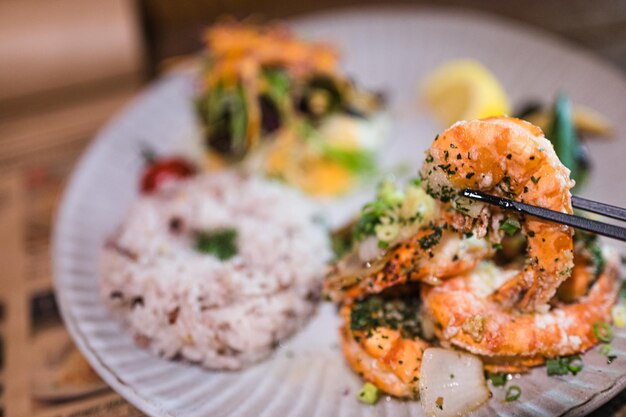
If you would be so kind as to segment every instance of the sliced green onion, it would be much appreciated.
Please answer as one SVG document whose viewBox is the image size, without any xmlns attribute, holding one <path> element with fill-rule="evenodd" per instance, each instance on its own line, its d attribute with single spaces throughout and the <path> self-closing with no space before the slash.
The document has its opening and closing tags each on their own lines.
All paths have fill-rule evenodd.
<svg viewBox="0 0 626 417">
<path fill-rule="evenodd" d="M 514 218 L 508 218 L 500 225 L 499 229 L 503 231 L 508 235 L 511 236 L 518 232 L 520 230 L 521 226 L 518 220 Z"/>
<path fill-rule="evenodd" d="M 504 373 L 490 373 L 488 377 L 494 387 L 496 387 L 505 386 L 508 381 L 508 374 Z"/>
<path fill-rule="evenodd" d="M 570 358 L 567 364 L 567 369 L 574 375 L 575 375 L 583 369 L 584 365 L 584 364 L 581 358 L 577 355 Z"/>
<path fill-rule="evenodd" d="M 521 395 L 521 389 L 518 385 L 513 385 L 508 388 L 506 392 L 505 399 L 508 402 L 514 401 L 518 399 Z"/>
<path fill-rule="evenodd" d="M 372 405 L 378 401 L 379 397 L 379 391 L 377 387 L 371 383 L 367 382 L 362 387 L 357 396 L 358 400 L 364 403 Z"/>
<path fill-rule="evenodd" d="M 557 358 L 555 359 L 548 359 L 546 362 L 546 367 L 548 376 L 561 375 L 567 375 L 569 372 L 567 365 L 562 362 L 561 358 Z"/>
<path fill-rule="evenodd" d="M 580 356 L 576 355 L 573 356 L 549 359 L 546 362 L 547 375 L 551 376 L 558 375 L 566 375 L 570 373 L 575 375 L 583 369 L 584 365 Z"/>
<path fill-rule="evenodd" d="M 602 345 L 599 352 L 600 354 L 607 357 L 607 364 L 611 364 L 617 357 L 617 355 L 613 353 L 613 349 L 611 345 L 605 344 L 607 345 Z"/>
<path fill-rule="evenodd" d="M 217 229 L 209 231 L 201 231 L 196 233 L 195 238 L 195 248 L 200 252 L 213 255 L 214 256 L 221 260 L 227 260 L 236 255 L 238 251 L 237 244 L 237 229 L 225 228 L 223 229 Z"/>
<path fill-rule="evenodd" d="M 595 335 L 598 340 L 604 343 L 610 343 L 613 338 L 613 334 L 612 329 L 608 323 L 600 321 L 593 324 L 593 330 Z"/>
</svg>

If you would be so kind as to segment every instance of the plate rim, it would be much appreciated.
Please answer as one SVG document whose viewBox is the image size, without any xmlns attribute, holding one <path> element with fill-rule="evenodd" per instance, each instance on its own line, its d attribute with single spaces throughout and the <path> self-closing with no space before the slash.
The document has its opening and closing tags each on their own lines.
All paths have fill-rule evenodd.
<svg viewBox="0 0 626 417">
<path fill-rule="evenodd" d="M 81 331 L 78 320 L 70 310 L 70 304 L 62 288 L 62 268 L 59 263 L 65 219 L 78 195 L 75 191 L 81 178 L 81 174 L 105 141 L 109 131 L 115 131 L 125 115 L 143 101 L 155 88 L 177 74 L 173 72 L 159 77 L 147 84 L 97 132 L 80 157 L 71 174 L 64 188 L 58 209 L 54 218 L 51 243 L 52 271 L 53 290 L 58 301 L 59 310 L 65 326 L 73 341 L 89 363 L 110 388 L 119 394 L 127 401 L 148 415 L 160 415 L 173 416 L 177 415 L 159 405 L 155 399 L 141 394 L 117 375 L 93 347 L 89 344 L 88 337 Z M 411 5 L 381 5 L 343 6 L 280 19 L 289 27 L 342 16 L 348 16 L 355 20 L 371 17 L 386 19 L 409 15 L 418 16 L 430 15 L 440 18 L 461 17 L 476 23 L 486 24 L 530 40 L 546 43 L 563 50 L 568 54 L 590 62 L 602 68 L 626 84 L 626 74 L 613 62 L 603 58 L 592 50 L 578 45 L 551 32 L 511 18 L 490 12 L 473 10 L 455 6 Z M 626 371 L 607 388 L 594 393 L 587 400 L 568 409 L 560 416 L 580 416 L 600 407 L 626 388 Z"/>
</svg>

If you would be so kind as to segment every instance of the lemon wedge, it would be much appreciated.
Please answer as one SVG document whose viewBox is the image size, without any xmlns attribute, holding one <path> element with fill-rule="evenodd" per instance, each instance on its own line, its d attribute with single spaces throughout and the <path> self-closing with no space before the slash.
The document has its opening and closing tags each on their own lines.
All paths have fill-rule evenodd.
<svg viewBox="0 0 626 417">
<path fill-rule="evenodd" d="M 449 62 L 435 69 L 425 80 L 422 89 L 424 99 L 440 122 L 447 126 L 457 121 L 475 119 L 506 114 L 510 113 L 510 106 L 509 101 L 502 87 L 493 74 L 479 62 L 472 60 L 458 60 Z"/>
</svg>

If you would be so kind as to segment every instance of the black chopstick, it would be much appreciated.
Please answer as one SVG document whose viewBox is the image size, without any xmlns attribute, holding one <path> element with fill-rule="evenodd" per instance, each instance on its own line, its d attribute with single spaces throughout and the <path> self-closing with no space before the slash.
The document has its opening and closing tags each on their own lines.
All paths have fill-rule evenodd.
<svg viewBox="0 0 626 417">
<path fill-rule="evenodd" d="M 624 221 L 626 221 L 626 209 L 619 207 L 598 202 L 582 198 L 583 197 L 572 196 L 572 206 L 580 209 L 602 215 L 608 217 Z"/>
<path fill-rule="evenodd" d="M 495 205 L 508 210 L 513 210 L 558 223 L 623 241 L 626 241 L 626 228 L 581 217 L 567 214 L 499 197 L 494 196 L 475 190 L 466 189 L 461 192 L 462 196 L 489 204 Z"/>
</svg>

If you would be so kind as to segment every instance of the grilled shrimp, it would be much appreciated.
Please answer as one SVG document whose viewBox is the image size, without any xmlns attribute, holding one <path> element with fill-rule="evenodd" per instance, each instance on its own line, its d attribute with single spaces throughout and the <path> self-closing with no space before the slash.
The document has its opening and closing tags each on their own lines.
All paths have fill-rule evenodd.
<svg viewBox="0 0 626 417">
<path fill-rule="evenodd" d="M 480 190 L 492 194 L 565 213 L 572 213 L 570 188 L 575 184 L 569 177 L 569 171 L 559 160 L 551 144 L 544 136 L 541 130 L 528 122 L 508 117 L 496 117 L 457 123 L 436 138 L 427 152 L 426 160 L 421 170 L 422 184 L 430 195 L 442 201 L 450 201 L 455 208 L 464 214 L 468 223 L 481 224 L 481 218 L 492 216 L 497 210 L 458 196 L 458 191 L 467 188 Z M 525 268 L 491 296 L 509 308 L 516 307 L 523 311 L 537 311 L 546 310 L 548 301 L 553 297 L 558 287 L 571 273 L 573 265 L 573 252 L 572 231 L 570 227 L 534 218 L 524 218 L 521 224 L 521 231 L 527 238 L 527 259 Z"/>
<path fill-rule="evenodd" d="M 420 229 L 415 235 L 391 248 L 378 258 L 366 263 L 359 257 L 358 250 L 353 252 L 331 267 L 324 284 L 324 293 L 334 301 L 357 298 L 367 294 L 377 294 L 393 286 L 413 281 L 422 281 L 435 286 L 445 278 L 458 275 L 474 268 L 481 259 L 493 254 L 493 247 L 488 241 L 472 233 L 464 233 L 462 229 L 455 229 L 453 225 L 457 213 L 451 210 L 444 210 L 438 221 Z"/>
<path fill-rule="evenodd" d="M 388 394 L 403 398 L 419 398 L 419 381 L 422 355 L 429 344 L 418 336 L 416 326 L 418 326 L 417 310 L 406 303 L 416 302 L 417 298 L 405 300 L 383 300 L 375 295 L 374 297 L 343 306 L 341 312 L 344 324 L 340 331 L 340 336 L 342 351 L 350 367 L 364 378 Z"/>
<path fill-rule="evenodd" d="M 576 354 L 585 351 L 597 343 L 593 328 L 594 322 L 609 321 L 618 290 L 617 279 L 618 263 L 616 257 L 607 255 L 603 271 L 596 280 L 593 276 L 585 280 L 593 282 L 587 293 L 575 303 L 568 304 L 556 302 L 550 311 L 542 313 L 517 313 L 506 310 L 489 295 L 505 281 L 515 277 L 516 272 L 499 268 L 490 262 L 484 262 L 472 272 L 446 281 L 437 287 L 423 286 L 422 294 L 425 311 L 435 322 L 437 336 L 442 340 L 476 354 L 492 358 L 485 363 L 492 364 L 491 369 L 521 368 L 542 363 L 545 358 Z M 593 270 L 585 269 L 587 274 L 594 274 Z"/>
</svg>

